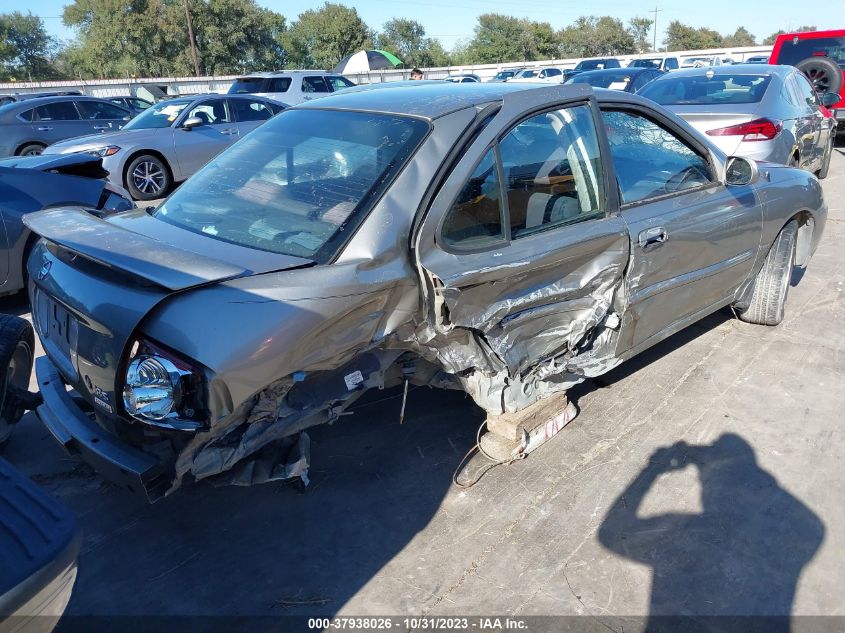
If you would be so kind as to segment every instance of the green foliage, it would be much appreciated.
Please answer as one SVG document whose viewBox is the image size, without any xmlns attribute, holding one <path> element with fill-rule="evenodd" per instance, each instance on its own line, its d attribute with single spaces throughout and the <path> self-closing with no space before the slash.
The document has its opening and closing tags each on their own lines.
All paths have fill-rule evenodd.
<svg viewBox="0 0 845 633">
<path fill-rule="evenodd" d="M 773 45 L 779 35 L 790 33 L 807 32 L 814 31 L 818 30 L 816 26 L 802 26 L 795 29 L 792 29 L 788 31 L 780 30 L 770 35 L 763 40 L 763 44 L 768 45 Z"/>
<path fill-rule="evenodd" d="M 651 51 L 653 43 L 652 32 L 654 21 L 651 19 L 640 17 L 634 17 L 629 22 L 628 30 L 634 40 L 634 44 L 636 52 L 643 53 Z"/>
<path fill-rule="evenodd" d="M 696 28 L 685 25 L 679 21 L 675 20 L 670 23 L 667 28 L 664 43 L 667 51 L 690 50 L 717 48 L 723 46 L 723 38 L 718 32 L 704 27 Z"/>
<path fill-rule="evenodd" d="M 756 45 L 756 39 L 745 27 L 739 26 L 733 35 L 726 35 L 723 39 L 722 45 L 728 47 L 739 47 L 752 46 Z"/>
<path fill-rule="evenodd" d="M 593 16 L 585 16 L 577 19 L 575 23 L 563 29 L 559 35 L 562 54 L 566 56 L 581 57 L 591 57 L 609 55 L 622 55 L 637 52 L 637 43 L 634 36 L 624 25 L 621 20 L 608 16 L 597 17 Z"/>
<path fill-rule="evenodd" d="M 346 56 L 363 49 L 372 47 L 373 34 L 370 29 L 358 14 L 356 9 L 333 3 L 327 2 L 320 9 L 304 11 L 283 35 L 282 41 L 292 66 L 303 68 L 317 68 L 330 69 Z"/>
<path fill-rule="evenodd" d="M 90 77 L 163 76 L 184 76 L 194 74 L 187 31 L 183 0 L 75 0 L 64 9 L 64 24 L 76 28 L 78 39 L 62 55 L 61 62 L 73 76 Z M 188 0 L 202 73 L 208 74 L 223 74 L 282 67 L 286 61 L 281 39 L 285 27 L 285 18 L 279 14 L 257 6 L 254 0 Z"/>
<path fill-rule="evenodd" d="M 41 19 L 29 13 L 25 14 L 17 11 L 7 14 L 0 14 L 0 80 L 43 80 L 60 78 L 53 62 L 57 47 L 56 41 L 48 35 Z"/>
<path fill-rule="evenodd" d="M 449 60 L 448 55 L 438 40 L 426 37 L 425 27 L 415 20 L 396 18 L 385 23 L 381 32 L 377 36 L 376 40 L 378 48 L 392 52 L 404 62 L 405 67 L 431 67 L 448 65 Z"/>
</svg>

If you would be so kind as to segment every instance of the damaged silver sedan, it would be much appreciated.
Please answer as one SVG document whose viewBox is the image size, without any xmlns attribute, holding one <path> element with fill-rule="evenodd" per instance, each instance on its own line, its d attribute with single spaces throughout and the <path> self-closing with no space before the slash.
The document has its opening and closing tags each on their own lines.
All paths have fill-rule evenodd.
<svg viewBox="0 0 845 633">
<path fill-rule="evenodd" d="M 36 412 L 58 441 L 94 465 L 103 475 L 154 500 L 189 479 L 241 484 L 308 476 L 308 427 L 340 420 L 366 390 L 406 384 L 465 390 L 487 414 L 488 435 L 501 456 L 524 454 L 541 439 L 528 431 L 551 419 L 540 435 L 547 438 L 572 416 L 568 408 L 536 415 L 545 402 L 564 403 L 567 388 L 607 370 L 717 309 L 730 306 L 748 322 L 774 325 L 781 321 L 793 266 L 806 266 L 823 232 L 827 212 L 818 181 L 805 171 L 726 156 L 676 116 L 637 96 L 580 86 L 468 85 L 439 84 L 350 91 L 287 110 L 221 154 L 154 210 L 129 212 L 103 219 L 69 208 L 28 215 L 27 225 L 42 238 L 28 262 L 33 319 L 47 355 L 35 362 L 41 399 Z"/>
</svg>

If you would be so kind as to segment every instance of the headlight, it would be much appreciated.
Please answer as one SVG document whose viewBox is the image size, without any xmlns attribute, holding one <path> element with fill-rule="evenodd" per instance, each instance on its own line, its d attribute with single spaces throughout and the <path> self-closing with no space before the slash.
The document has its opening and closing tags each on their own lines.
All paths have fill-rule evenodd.
<svg viewBox="0 0 845 633">
<path fill-rule="evenodd" d="M 87 153 L 95 155 L 101 157 L 106 157 L 111 156 L 115 154 L 122 149 L 118 146 L 110 145 L 87 150 Z"/>
<path fill-rule="evenodd" d="M 180 430 L 195 430 L 203 426 L 204 408 L 201 403 L 202 395 L 202 372 L 148 342 L 141 342 L 136 348 L 128 364 L 123 389 L 123 404 L 127 413 L 140 421 L 157 426 Z"/>
</svg>

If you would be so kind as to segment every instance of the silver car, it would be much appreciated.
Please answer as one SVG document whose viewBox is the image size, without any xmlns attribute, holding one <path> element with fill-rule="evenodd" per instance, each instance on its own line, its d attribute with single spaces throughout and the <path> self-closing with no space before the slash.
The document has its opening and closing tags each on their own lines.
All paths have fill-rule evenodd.
<svg viewBox="0 0 845 633">
<path fill-rule="evenodd" d="M 138 210 L 102 219 L 68 208 L 27 215 L 27 226 L 42 237 L 29 260 L 33 320 L 47 355 L 35 363 L 42 399 L 37 414 L 57 440 L 121 485 L 155 498 L 190 479 L 245 485 L 308 475 L 310 426 L 344 422 L 366 390 L 413 385 L 464 390 L 487 414 L 484 453 L 508 462 L 524 456 L 573 418 L 565 391 L 585 378 L 599 375 L 717 309 L 730 305 L 746 322 L 773 325 L 781 321 L 794 264 L 806 267 L 824 230 L 827 210 L 817 178 L 801 170 L 728 156 L 682 120 L 645 98 L 583 85 L 534 87 L 517 84 L 433 82 L 389 88 L 360 88 L 288 109 L 221 154 L 150 213 Z"/>
<path fill-rule="evenodd" d="M 127 189 L 135 200 L 151 200 L 164 197 L 174 184 L 185 180 L 220 152 L 287 106 L 266 98 L 249 95 L 200 95 L 162 101 L 150 107 L 130 121 L 118 132 L 85 136 L 50 145 L 43 153 L 50 154 L 86 152 L 101 156 L 111 182 Z"/>
<path fill-rule="evenodd" d="M 98 135 L 120 129 L 133 116 L 128 109 L 105 100 L 83 96 L 52 96 L 26 99 L 0 107 L 0 157 L 38 155 L 49 145 L 65 139 L 86 135 Z"/>
<path fill-rule="evenodd" d="M 835 120 L 824 113 L 820 106 L 840 97 L 832 94 L 817 96 L 810 83 L 802 73 L 789 66 L 734 65 L 717 68 L 702 68 L 676 71 L 659 78 L 644 87 L 639 94 L 660 104 L 679 115 L 704 134 L 727 154 L 736 154 L 759 160 L 800 167 L 815 173 L 822 179 L 827 175 L 833 149 Z"/>
</svg>

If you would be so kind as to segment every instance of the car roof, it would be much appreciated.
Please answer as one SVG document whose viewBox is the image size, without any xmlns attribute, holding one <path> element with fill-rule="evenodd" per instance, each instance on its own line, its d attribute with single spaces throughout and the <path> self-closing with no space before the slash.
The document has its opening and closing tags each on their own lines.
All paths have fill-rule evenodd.
<svg viewBox="0 0 845 633">
<path fill-rule="evenodd" d="M 509 94 L 530 90 L 548 91 L 558 96 L 568 93 L 575 95 L 587 94 L 592 89 L 584 84 L 571 85 L 534 83 L 455 83 L 438 80 L 424 81 L 401 81 L 352 87 L 325 97 L 298 105 L 291 109 L 320 109 L 362 111 L 415 116 L 428 119 L 434 119 L 465 108 L 478 107 L 501 101 Z M 617 91 L 602 91 L 615 101 L 621 100 Z M 634 95 L 626 95 L 623 100 L 631 100 Z M 596 89 L 596 96 L 601 93 Z"/>
<path fill-rule="evenodd" d="M 14 105 L 18 107 L 22 110 L 32 109 L 41 105 L 57 102 L 72 101 L 107 101 L 109 100 L 85 95 L 55 95 L 57 96 L 39 97 L 35 97 L 15 102 Z"/>
<path fill-rule="evenodd" d="M 771 75 L 781 77 L 785 77 L 794 71 L 793 67 L 787 66 L 752 64 L 744 64 L 743 63 L 716 67 L 705 66 L 697 68 L 687 68 L 675 70 L 669 73 L 662 78 L 668 77 L 672 78 L 704 75 L 709 71 L 719 74 L 731 74 L 740 75 L 744 74 L 753 75 Z"/>
<path fill-rule="evenodd" d="M 305 74 L 312 75 L 335 75 L 340 74 L 324 70 L 311 70 L 305 69 L 303 70 L 271 71 L 261 72 L 256 72 L 245 75 L 238 76 L 237 79 L 279 77 Z"/>
<path fill-rule="evenodd" d="M 600 69 L 585 71 L 577 74 L 578 77 L 587 76 L 601 76 L 607 74 L 611 74 L 615 75 L 622 74 L 641 74 L 645 72 L 658 72 L 663 73 L 660 69 L 652 67 L 632 67 L 611 68 Z"/>
</svg>

